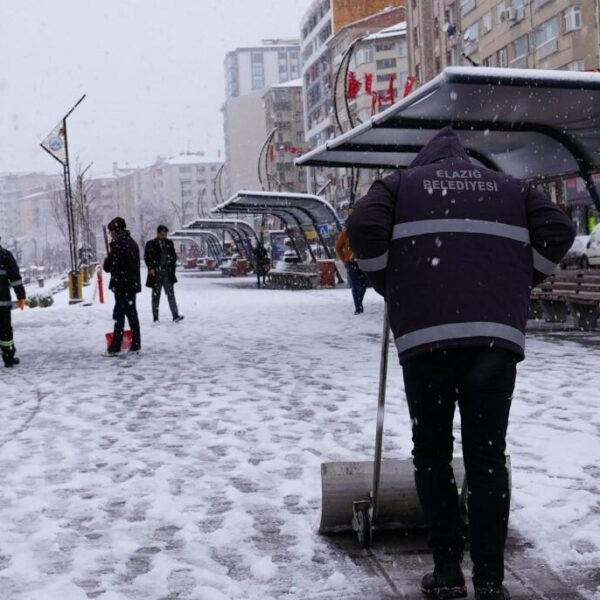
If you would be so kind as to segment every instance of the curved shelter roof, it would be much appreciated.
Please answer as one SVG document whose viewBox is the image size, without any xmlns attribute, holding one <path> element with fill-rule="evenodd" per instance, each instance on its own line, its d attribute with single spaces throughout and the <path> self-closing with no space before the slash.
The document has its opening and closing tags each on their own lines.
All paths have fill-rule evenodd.
<svg viewBox="0 0 600 600">
<path fill-rule="evenodd" d="M 178 230 L 170 233 L 170 238 L 174 240 L 190 240 L 197 244 L 198 244 L 198 239 L 207 241 L 207 246 L 213 253 L 213 257 L 219 259 L 222 257 L 223 253 L 222 243 L 217 234 L 212 231 L 204 230 Z"/>
<path fill-rule="evenodd" d="M 329 202 L 315 195 L 298 193 L 265 191 L 239 191 L 227 201 L 214 208 L 212 212 L 223 213 L 269 214 L 277 216 L 283 215 L 285 221 L 291 216 L 295 221 L 294 225 L 299 224 L 313 228 L 319 225 L 333 223 L 341 229 L 340 221 L 335 210 Z"/>
<path fill-rule="evenodd" d="M 451 125 L 471 157 L 482 164 L 524 179 L 538 179 L 578 173 L 583 177 L 590 191 L 592 186 L 590 173 L 600 170 L 600 74 L 563 71 L 474 67 L 450 67 L 418 90 L 368 121 L 298 158 L 295 163 L 300 166 L 351 166 L 367 168 L 402 168 L 408 166 L 422 147 L 444 126 Z"/>
<path fill-rule="evenodd" d="M 250 240 L 257 240 L 258 238 L 254 228 L 247 222 L 235 219 L 228 220 L 224 219 L 210 219 L 202 218 L 194 221 L 184 226 L 184 231 L 192 230 L 219 231 L 226 231 L 230 233 L 234 232 Z"/>
</svg>

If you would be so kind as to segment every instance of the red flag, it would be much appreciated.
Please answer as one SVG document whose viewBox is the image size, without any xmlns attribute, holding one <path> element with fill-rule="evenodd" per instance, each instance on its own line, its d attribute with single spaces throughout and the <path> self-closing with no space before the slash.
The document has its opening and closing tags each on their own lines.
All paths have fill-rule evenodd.
<svg viewBox="0 0 600 600">
<path fill-rule="evenodd" d="M 360 81 L 356 77 L 354 71 L 348 71 L 348 80 L 347 99 L 355 99 L 357 96 L 360 89 L 362 85 Z"/>
<path fill-rule="evenodd" d="M 271 162 L 274 162 L 275 160 L 275 152 L 273 146 L 271 146 L 269 152 L 269 158 Z"/>
<path fill-rule="evenodd" d="M 372 94 L 372 104 L 371 108 L 372 114 L 375 114 L 379 112 L 379 109 L 381 101 L 381 96 L 377 91 L 373 91 Z"/>
<path fill-rule="evenodd" d="M 388 92 L 385 98 L 385 100 L 392 103 L 393 104 L 395 100 L 394 97 L 394 83 L 396 75 L 391 73 L 390 77 L 389 82 Z"/>
<path fill-rule="evenodd" d="M 366 73 L 364 77 L 364 87 L 365 93 L 371 95 L 372 93 L 372 88 L 373 74 L 369 73 Z"/>
<path fill-rule="evenodd" d="M 413 76 L 408 76 L 405 85 L 403 93 L 403 97 L 405 97 L 410 94 L 413 90 L 414 86 L 416 82 L 416 78 Z"/>
</svg>

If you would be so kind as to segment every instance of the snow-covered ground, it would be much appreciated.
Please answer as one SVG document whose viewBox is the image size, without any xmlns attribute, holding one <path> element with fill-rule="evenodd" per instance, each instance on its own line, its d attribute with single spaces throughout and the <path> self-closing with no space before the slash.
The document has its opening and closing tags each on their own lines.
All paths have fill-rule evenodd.
<svg viewBox="0 0 600 600">
<path fill-rule="evenodd" d="M 67 306 L 65 292 L 56 297 L 55 307 L 13 312 L 20 368 L 0 371 L 0 599 L 4 600 L 265 599 L 349 598 L 357 566 L 332 552 L 330 544 L 316 534 L 320 503 L 320 463 L 325 461 L 369 459 L 373 448 L 382 304 L 369 289 L 363 316 L 353 317 L 349 290 L 295 291 L 256 290 L 250 280 L 224 280 L 215 275 L 183 276 L 176 289 L 184 322 L 172 324 L 163 298 L 163 323 L 151 325 L 149 290 L 139 297 L 143 351 L 139 356 L 103 357 L 104 333 L 111 329 L 112 294 L 107 305 Z M 600 347 L 556 338 L 550 340 L 534 335 L 529 340 L 527 359 L 520 365 L 508 436 L 513 468 L 513 505 L 511 526 L 538 548 L 543 560 L 572 580 L 600 564 L 599 484 L 600 474 Z M 390 373 L 384 456 L 409 457 L 410 425 L 403 397 L 402 373 L 394 360 Z"/>
</svg>

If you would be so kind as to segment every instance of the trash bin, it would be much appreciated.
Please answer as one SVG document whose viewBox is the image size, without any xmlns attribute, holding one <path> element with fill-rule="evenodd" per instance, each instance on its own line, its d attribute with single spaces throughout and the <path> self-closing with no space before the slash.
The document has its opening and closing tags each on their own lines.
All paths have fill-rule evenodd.
<svg viewBox="0 0 600 600">
<path fill-rule="evenodd" d="M 319 266 L 320 280 L 320 286 L 329 287 L 335 287 L 335 278 L 336 270 L 335 261 L 332 259 L 317 260 Z"/>
<path fill-rule="evenodd" d="M 248 271 L 248 261 L 245 259 L 241 259 L 241 258 L 237 260 L 236 265 L 236 275 L 239 276 L 246 276 Z"/>
<path fill-rule="evenodd" d="M 38 286 L 39 288 L 43 288 L 44 286 L 44 278 L 38 278 Z"/>
</svg>

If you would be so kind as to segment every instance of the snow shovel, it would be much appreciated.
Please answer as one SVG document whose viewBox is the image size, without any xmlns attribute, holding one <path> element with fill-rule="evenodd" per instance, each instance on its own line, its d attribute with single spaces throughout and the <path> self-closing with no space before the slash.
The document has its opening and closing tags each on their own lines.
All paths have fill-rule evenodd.
<svg viewBox="0 0 600 600">
<path fill-rule="evenodd" d="M 414 529 L 425 525 L 424 516 L 421 510 L 414 481 L 414 469 L 411 459 L 389 459 L 382 462 L 382 448 L 389 337 L 389 322 L 386 304 L 384 312 L 375 449 L 374 461 L 336 463 L 334 462 L 321 464 L 322 486 L 322 510 L 319 534 L 329 534 L 354 530 L 362 547 L 366 548 L 371 545 L 374 531 L 393 528 Z M 455 479 L 461 492 L 461 511 L 465 514 L 466 489 L 462 458 L 455 458 L 452 463 Z"/>
</svg>

